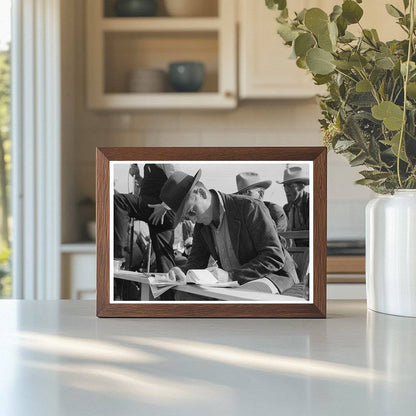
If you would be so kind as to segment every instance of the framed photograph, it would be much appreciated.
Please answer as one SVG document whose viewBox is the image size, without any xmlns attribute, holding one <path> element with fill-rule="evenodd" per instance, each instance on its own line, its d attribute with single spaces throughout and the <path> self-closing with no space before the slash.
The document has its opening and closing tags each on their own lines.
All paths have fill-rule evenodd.
<svg viewBox="0 0 416 416">
<path fill-rule="evenodd" d="M 299 317 L 322 318 L 326 317 L 326 147 L 158 148 L 97 148 L 97 317 Z"/>
</svg>

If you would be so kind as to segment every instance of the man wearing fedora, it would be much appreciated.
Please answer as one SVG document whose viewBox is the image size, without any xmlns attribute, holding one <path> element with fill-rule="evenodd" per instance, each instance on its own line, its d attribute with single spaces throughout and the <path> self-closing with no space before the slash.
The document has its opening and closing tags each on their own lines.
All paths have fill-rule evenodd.
<svg viewBox="0 0 416 416">
<path fill-rule="evenodd" d="M 237 194 L 248 196 L 261 201 L 265 204 L 269 211 L 270 215 L 275 223 L 278 233 L 283 232 L 287 230 L 287 217 L 282 207 L 269 201 L 263 201 L 265 190 L 271 186 L 272 182 L 271 180 L 262 180 L 257 172 L 242 172 L 236 176 Z"/>
<path fill-rule="evenodd" d="M 294 166 L 285 168 L 283 182 L 275 181 L 280 184 L 283 184 L 288 203 L 283 207 L 288 219 L 288 231 L 294 231 L 309 230 L 309 194 L 305 188 L 309 183 L 309 177 L 306 172 L 305 169 L 300 166 Z M 309 239 L 295 239 L 296 246 L 301 247 L 309 247 Z"/>
<path fill-rule="evenodd" d="M 170 271 L 178 280 L 185 279 L 184 272 L 190 269 L 201 269 L 207 267 L 210 255 L 217 261 L 218 267 L 212 271 L 220 281 L 238 281 L 240 285 L 259 278 L 268 277 L 282 293 L 298 281 L 293 261 L 290 257 L 286 258 L 273 222 L 266 207 L 262 202 L 245 196 L 225 194 L 214 190 L 209 190 L 200 182 L 201 170 L 199 170 L 194 177 L 179 171 L 175 172 L 167 181 L 161 191 L 160 198 L 175 214 L 174 224 L 178 224 L 184 217 L 196 222 L 193 238 L 193 246 L 187 262 L 181 269 L 175 267 Z"/>
</svg>

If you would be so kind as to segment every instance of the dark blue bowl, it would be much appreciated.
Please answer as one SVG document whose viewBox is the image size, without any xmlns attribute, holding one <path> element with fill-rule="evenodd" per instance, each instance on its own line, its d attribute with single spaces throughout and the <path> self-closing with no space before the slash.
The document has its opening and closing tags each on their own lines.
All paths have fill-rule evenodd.
<svg viewBox="0 0 416 416">
<path fill-rule="evenodd" d="M 174 62 L 169 65 L 169 80 L 171 85 L 175 91 L 180 92 L 195 92 L 199 91 L 202 86 L 205 79 L 205 71 L 204 64 L 197 62 Z"/>
<path fill-rule="evenodd" d="M 120 17 L 149 17 L 157 15 L 158 0 L 117 0 L 115 4 L 115 14 Z"/>
</svg>

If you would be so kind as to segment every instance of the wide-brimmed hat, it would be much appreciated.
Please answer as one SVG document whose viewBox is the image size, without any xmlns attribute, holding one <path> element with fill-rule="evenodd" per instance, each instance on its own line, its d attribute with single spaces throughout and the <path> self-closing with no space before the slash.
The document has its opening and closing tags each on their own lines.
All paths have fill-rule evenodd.
<svg viewBox="0 0 416 416">
<path fill-rule="evenodd" d="M 267 189 L 272 184 L 272 180 L 264 180 L 262 181 L 258 173 L 254 172 L 242 172 L 236 176 L 237 193 L 241 193 L 245 192 L 250 189 L 256 188 L 260 188 Z"/>
<path fill-rule="evenodd" d="M 171 208 L 175 212 L 174 225 L 175 227 L 181 221 L 184 214 L 186 203 L 192 190 L 201 177 L 201 170 L 200 168 L 194 177 L 181 171 L 175 171 L 168 179 L 161 190 L 160 196 L 161 200 Z"/>
<path fill-rule="evenodd" d="M 292 166 L 294 167 L 289 167 L 285 169 L 283 177 L 283 181 L 276 181 L 277 183 L 282 184 L 287 184 L 296 182 L 300 182 L 305 184 L 306 185 L 310 184 L 309 183 L 309 179 L 308 175 L 303 167 L 299 166 Z"/>
</svg>

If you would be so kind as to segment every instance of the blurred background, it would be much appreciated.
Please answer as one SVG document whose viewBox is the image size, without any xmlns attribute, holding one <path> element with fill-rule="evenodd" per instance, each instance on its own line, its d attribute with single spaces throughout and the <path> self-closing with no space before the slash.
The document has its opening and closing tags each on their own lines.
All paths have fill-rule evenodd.
<svg viewBox="0 0 416 416">
<path fill-rule="evenodd" d="M 0 231 L 0 285 L 1 296 L 33 299 L 52 298 L 95 298 L 95 247 L 93 227 L 95 216 L 95 147 L 122 146 L 321 146 L 320 112 L 315 96 L 324 92 L 289 58 L 290 51 L 276 34 L 275 13 L 267 9 L 263 1 L 242 0 L 63 0 L 18 1 L 0 0 Z M 364 208 L 372 193 L 366 187 L 354 185 L 358 173 L 342 158 L 330 152 L 328 160 L 328 263 L 328 297 L 364 298 Z M 379 28 L 388 13 L 375 2 L 367 1 L 362 5 L 365 11 L 364 26 Z M 291 10 L 317 6 L 330 11 L 336 0 L 294 0 L 288 3 Z M 390 26 L 383 29 L 384 37 L 393 37 Z"/>
</svg>

